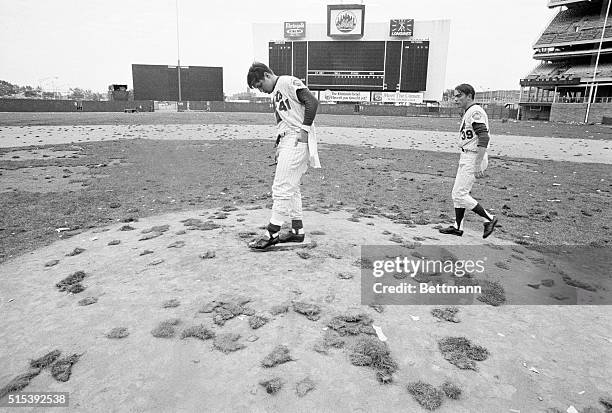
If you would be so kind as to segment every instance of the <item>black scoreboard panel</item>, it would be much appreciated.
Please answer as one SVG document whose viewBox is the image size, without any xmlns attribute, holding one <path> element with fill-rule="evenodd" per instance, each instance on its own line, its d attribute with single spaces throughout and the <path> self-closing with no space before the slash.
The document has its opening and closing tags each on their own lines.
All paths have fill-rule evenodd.
<svg viewBox="0 0 612 413">
<path fill-rule="evenodd" d="M 279 43 L 269 42 L 269 68 L 277 75 L 292 75 L 292 42 L 287 42 Z"/>
<path fill-rule="evenodd" d="M 386 90 L 391 91 L 400 90 L 400 70 L 402 46 L 402 41 L 389 41 L 386 45 L 385 83 Z"/>
<path fill-rule="evenodd" d="M 399 41 L 301 41 L 297 42 L 269 42 L 269 66 L 277 75 L 292 75 L 301 79 L 313 90 L 324 90 L 328 89 L 364 91 L 424 91 L 426 87 L 429 42 Z"/>
<path fill-rule="evenodd" d="M 132 68 L 134 95 L 134 100 L 178 101 L 178 72 L 176 66 L 158 65 L 145 65 L 133 64 Z M 221 67 L 210 67 L 190 66 L 181 68 L 181 97 L 183 101 L 223 101 L 223 71 Z"/>
<path fill-rule="evenodd" d="M 307 70 L 307 59 L 308 57 L 307 42 L 303 41 L 298 42 L 293 42 L 293 76 L 298 78 L 305 82 L 306 82 Z"/>
<path fill-rule="evenodd" d="M 426 86 L 427 71 L 429 47 L 429 42 L 404 42 L 402 57 L 401 80 L 401 91 L 416 92 L 425 90 Z"/>
</svg>

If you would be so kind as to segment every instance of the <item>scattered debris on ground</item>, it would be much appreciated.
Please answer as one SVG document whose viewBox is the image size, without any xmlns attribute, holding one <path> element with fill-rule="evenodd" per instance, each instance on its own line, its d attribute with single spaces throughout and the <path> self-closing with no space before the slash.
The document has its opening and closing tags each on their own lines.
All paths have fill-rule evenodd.
<svg viewBox="0 0 612 413">
<path fill-rule="evenodd" d="M 211 250 L 209 250 L 204 253 L 199 255 L 200 258 L 203 259 L 210 259 L 215 258 L 216 254 L 215 251 Z"/>
</svg>

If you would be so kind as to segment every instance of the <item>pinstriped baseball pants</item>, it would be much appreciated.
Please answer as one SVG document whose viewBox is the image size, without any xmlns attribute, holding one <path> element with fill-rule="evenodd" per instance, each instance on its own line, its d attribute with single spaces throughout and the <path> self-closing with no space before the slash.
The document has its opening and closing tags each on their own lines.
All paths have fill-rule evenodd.
<svg viewBox="0 0 612 413">
<path fill-rule="evenodd" d="M 300 189 L 301 179 L 308 167 L 309 154 L 307 143 L 298 142 L 295 146 L 296 141 L 300 135 L 299 133 L 289 133 L 281 139 L 278 148 L 278 156 L 276 169 L 272 189 L 273 202 L 271 223 L 275 225 L 281 225 L 288 220 L 301 220 L 303 216 L 301 193 Z"/>
<path fill-rule="evenodd" d="M 479 203 L 469 194 L 475 181 L 474 168 L 474 163 L 477 153 L 475 152 L 463 152 L 460 157 L 459 164 L 456 177 L 452 191 L 452 197 L 455 208 L 463 208 L 471 210 Z M 488 165 L 488 156 L 485 152 L 482 163 L 482 170 L 484 171 Z"/>
</svg>

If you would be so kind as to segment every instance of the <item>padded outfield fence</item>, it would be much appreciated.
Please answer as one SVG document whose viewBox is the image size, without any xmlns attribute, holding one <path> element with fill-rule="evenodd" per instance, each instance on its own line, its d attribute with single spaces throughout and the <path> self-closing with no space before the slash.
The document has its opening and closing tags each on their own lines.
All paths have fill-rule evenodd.
<svg viewBox="0 0 612 413">
<path fill-rule="evenodd" d="M 127 111 L 146 112 L 156 111 L 156 102 L 150 100 L 140 101 L 88 101 L 66 100 L 14 99 L 0 99 L 0 112 L 123 112 Z M 338 115 L 389 116 L 412 117 L 461 117 L 461 109 L 450 107 L 401 106 L 354 104 L 320 104 L 317 113 Z M 244 112 L 271 113 L 273 109 L 270 103 L 253 103 L 210 101 L 190 101 L 174 103 L 174 107 L 178 107 L 178 111 L 233 112 Z M 485 109 L 491 119 L 516 118 L 516 110 L 499 105 L 485 105 Z"/>
</svg>

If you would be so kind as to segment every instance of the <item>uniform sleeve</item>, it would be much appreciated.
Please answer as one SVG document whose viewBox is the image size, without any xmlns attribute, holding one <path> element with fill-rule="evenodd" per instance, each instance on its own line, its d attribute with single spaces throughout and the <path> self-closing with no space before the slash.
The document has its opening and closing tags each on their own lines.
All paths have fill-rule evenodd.
<svg viewBox="0 0 612 413">
<path fill-rule="evenodd" d="M 288 83 L 287 87 L 289 90 L 289 94 L 290 98 L 296 101 L 300 101 L 297 95 L 297 91 L 300 89 L 304 89 L 307 88 L 301 80 L 297 78 L 293 77 L 291 77 Z"/>
</svg>

